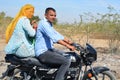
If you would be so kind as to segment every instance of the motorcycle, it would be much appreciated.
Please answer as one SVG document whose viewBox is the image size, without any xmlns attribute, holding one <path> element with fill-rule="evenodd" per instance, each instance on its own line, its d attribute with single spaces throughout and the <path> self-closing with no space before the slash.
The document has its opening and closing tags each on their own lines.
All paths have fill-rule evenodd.
<svg viewBox="0 0 120 80">
<path fill-rule="evenodd" d="M 76 47 L 76 52 L 66 52 L 66 54 L 64 56 L 71 59 L 71 63 L 70 67 L 66 73 L 65 78 L 65 80 L 116 80 L 115 76 L 112 73 L 109 68 L 100 66 L 93 67 L 92 64 L 94 62 L 97 60 L 97 51 L 88 43 L 87 42 L 85 47 L 83 47 L 79 44 L 75 43 L 73 44 L 72 45 Z M 50 67 L 46 64 L 44 64 L 39 61 L 35 58 L 31 57 L 25 58 L 20 58 L 14 55 L 10 54 L 11 55 L 6 55 L 5 59 L 6 61 L 6 62 L 10 63 L 7 67 L 7 69 L 2 75 L 0 78 L 2 80 L 34 80 L 54 80 L 56 74 L 58 69 L 59 65 L 53 65 L 53 67 Z"/>
</svg>

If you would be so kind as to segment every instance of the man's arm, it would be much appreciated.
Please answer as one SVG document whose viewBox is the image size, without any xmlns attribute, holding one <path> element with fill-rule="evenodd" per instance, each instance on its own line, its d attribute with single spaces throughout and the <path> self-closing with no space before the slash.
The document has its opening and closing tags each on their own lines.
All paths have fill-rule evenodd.
<svg viewBox="0 0 120 80">
<path fill-rule="evenodd" d="M 71 45 L 73 42 L 70 40 L 66 38 L 64 38 L 64 41 L 69 44 Z"/>
<path fill-rule="evenodd" d="M 58 43 L 64 46 L 73 51 L 75 50 L 75 47 L 71 45 L 73 43 L 71 41 L 65 38 L 64 40 L 59 40 Z"/>
</svg>

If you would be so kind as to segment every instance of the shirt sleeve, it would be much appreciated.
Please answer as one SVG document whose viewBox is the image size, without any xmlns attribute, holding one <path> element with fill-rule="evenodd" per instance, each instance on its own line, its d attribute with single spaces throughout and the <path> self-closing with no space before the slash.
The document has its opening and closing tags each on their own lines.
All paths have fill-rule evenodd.
<svg viewBox="0 0 120 80">
<path fill-rule="evenodd" d="M 35 35 L 35 31 L 32 27 L 30 23 L 29 19 L 25 18 L 23 21 L 23 27 L 26 32 L 27 32 L 30 37 L 34 37 Z"/>
<path fill-rule="evenodd" d="M 58 42 L 59 40 L 63 40 L 64 39 L 63 35 L 62 35 L 53 28 L 50 24 L 46 22 L 45 24 L 45 22 L 39 27 L 41 27 L 41 31 L 47 36 L 54 42 Z"/>
</svg>

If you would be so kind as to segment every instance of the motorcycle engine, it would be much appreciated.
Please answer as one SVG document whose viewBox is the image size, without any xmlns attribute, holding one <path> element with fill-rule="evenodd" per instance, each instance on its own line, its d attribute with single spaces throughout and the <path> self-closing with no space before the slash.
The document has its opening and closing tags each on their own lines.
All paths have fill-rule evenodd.
<svg viewBox="0 0 120 80">
<path fill-rule="evenodd" d="M 71 66 L 69 67 L 77 67 L 81 62 L 81 60 L 78 54 L 74 52 L 66 52 L 67 56 L 66 54 L 66 57 L 71 59 Z"/>
</svg>

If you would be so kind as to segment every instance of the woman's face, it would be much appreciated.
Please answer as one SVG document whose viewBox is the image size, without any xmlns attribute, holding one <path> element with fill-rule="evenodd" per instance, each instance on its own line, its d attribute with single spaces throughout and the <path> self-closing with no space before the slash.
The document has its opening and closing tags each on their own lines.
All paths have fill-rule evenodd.
<svg viewBox="0 0 120 80">
<path fill-rule="evenodd" d="M 32 17 L 34 13 L 34 8 L 30 8 L 30 9 L 25 10 L 26 17 L 28 18 L 32 18 Z"/>
</svg>

